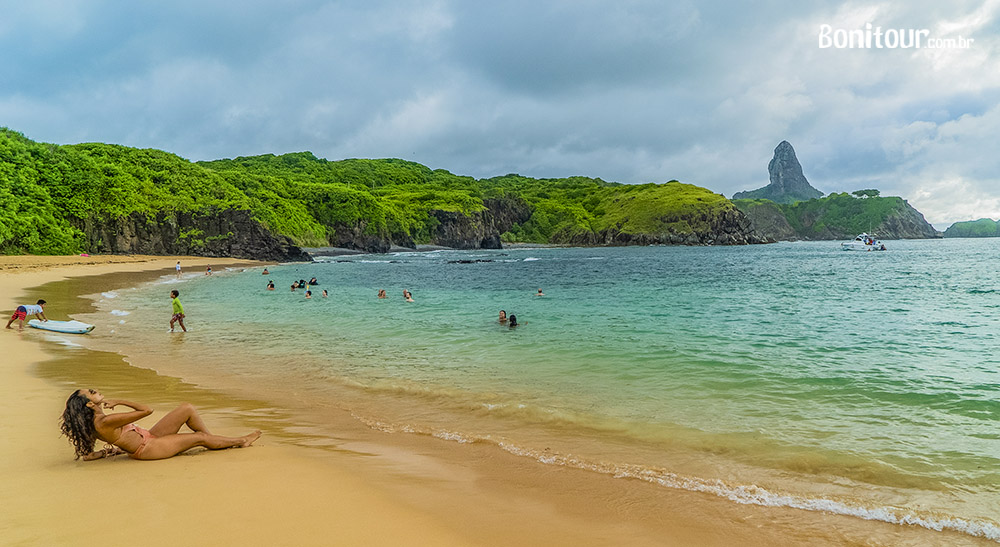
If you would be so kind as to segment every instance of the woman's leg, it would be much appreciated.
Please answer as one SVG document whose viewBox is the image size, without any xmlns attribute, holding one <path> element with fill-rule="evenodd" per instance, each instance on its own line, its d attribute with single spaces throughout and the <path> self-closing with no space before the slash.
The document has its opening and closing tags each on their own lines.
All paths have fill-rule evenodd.
<svg viewBox="0 0 1000 547">
<path fill-rule="evenodd" d="M 202 419 L 192 404 L 188 403 L 184 403 L 159 420 L 149 431 L 156 437 L 163 437 L 168 435 L 177 434 L 182 426 L 187 425 L 192 431 L 197 432 L 210 433 Z"/>
<path fill-rule="evenodd" d="M 213 450 L 237 447 L 248 447 L 262 434 L 259 430 L 245 436 L 236 438 L 213 435 L 202 432 L 179 434 L 172 434 L 148 440 L 138 459 L 145 460 L 155 460 L 169 458 L 195 447 L 205 447 Z"/>
</svg>

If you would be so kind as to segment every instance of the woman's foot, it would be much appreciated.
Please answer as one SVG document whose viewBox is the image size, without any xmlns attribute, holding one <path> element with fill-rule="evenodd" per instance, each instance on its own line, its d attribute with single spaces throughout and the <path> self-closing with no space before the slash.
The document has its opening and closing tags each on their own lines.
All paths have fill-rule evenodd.
<svg viewBox="0 0 1000 547">
<path fill-rule="evenodd" d="M 243 443 L 237 446 L 243 448 L 251 446 L 262 434 L 260 430 L 255 430 L 254 432 L 243 437 Z"/>
</svg>

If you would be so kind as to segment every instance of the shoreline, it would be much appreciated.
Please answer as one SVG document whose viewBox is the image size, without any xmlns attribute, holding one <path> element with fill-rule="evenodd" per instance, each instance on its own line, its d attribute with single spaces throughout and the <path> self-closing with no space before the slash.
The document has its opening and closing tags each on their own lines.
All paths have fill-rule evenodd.
<svg viewBox="0 0 1000 547">
<path fill-rule="evenodd" d="M 456 448 L 442 440 L 371 432 L 346 432 L 343 438 L 303 426 L 293 408 L 188 384 L 142 367 L 142 363 L 122 364 L 122 356 L 75 348 L 62 348 L 20 337 L 14 366 L 5 367 L 3 384 L 15 387 L 17 413 L 4 428 L 3 447 L 20 455 L 5 463 L 6 476 L 19 478 L 3 495 L 3 505 L 19 509 L 0 518 L 0 534 L 24 542 L 63 543 L 82 528 L 52 526 L 51 514 L 75 513 L 70 521 L 85 528 L 100 517 L 101 507 L 69 505 L 63 492 L 74 480 L 85 477 L 93 489 L 110 483 L 112 500 L 128 502 L 144 524 L 140 527 L 172 544 L 182 538 L 283 543 L 416 544 L 661 544 L 726 545 L 738 542 L 753 545 L 802 543 L 837 545 L 872 540 L 889 543 L 977 540 L 847 517 L 787 509 L 743 506 L 701 494 L 673 490 L 572 469 L 557 469 L 485 446 L 467 445 Z M 80 360 L 91 364 L 104 360 L 105 378 L 127 386 L 141 384 L 134 397 L 147 403 L 152 398 L 155 414 L 147 426 L 185 397 L 193 398 L 209 422 L 223 434 L 236 433 L 265 417 L 286 433 L 263 437 L 252 449 L 194 454 L 160 462 L 135 462 L 121 458 L 85 463 L 73 461 L 71 449 L 50 418 L 60 413 L 69 379 L 82 376 Z M 9 309 L 27 288 L 65 278 L 107 274 L 142 277 L 172 266 L 176 258 L 155 258 L 147 262 L 48 266 L 55 269 L 0 272 L 0 279 Z M 218 259 L 182 258 L 185 263 L 225 265 Z M 29 484 L 47 484 L 24 505 Z M 298 425 L 309 442 L 290 442 Z M 134 539 L 136 527 L 129 526 L 119 538 Z M 185 486 L 204 496 L 192 504 Z M 169 522 L 195 523 L 191 529 L 179 530 Z M 137 484 L 149 491 L 135 501 Z M 23 399 L 17 386 L 24 386 L 32 395 Z M 273 500 L 258 506 L 246 500 Z M 808 521 L 805 531 L 796 524 Z"/>
</svg>

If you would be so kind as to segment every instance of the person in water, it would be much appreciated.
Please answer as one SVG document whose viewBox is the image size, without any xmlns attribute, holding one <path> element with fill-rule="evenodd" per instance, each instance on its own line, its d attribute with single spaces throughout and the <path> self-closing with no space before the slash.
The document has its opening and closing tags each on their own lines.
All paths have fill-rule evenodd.
<svg viewBox="0 0 1000 547">
<path fill-rule="evenodd" d="M 384 289 L 380 289 L 378 292 L 378 298 L 381 299 L 387 299 L 388 297 L 385 290 Z"/>
<path fill-rule="evenodd" d="M 515 314 L 510 314 L 508 324 L 509 328 L 514 328 L 518 326 L 519 325 Z"/>
<path fill-rule="evenodd" d="M 94 389 L 78 389 L 68 398 L 60 426 L 62 434 L 66 436 L 74 447 L 77 459 L 88 461 L 124 453 L 137 460 L 153 460 L 169 458 L 195 447 L 205 447 L 212 450 L 250 446 L 262 433 L 258 430 L 241 437 L 225 437 L 210 433 L 196 409 L 189 403 L 182 404 L 162 418 L 148 430 L 136 426 L 132 423 L 153 413 L 148 405 L 118 399 L 110 400 Z M 105 409 L 113 409 L 118 406 L 129 407 L 131 411 L 106 414 Z M 102 450 L 94 451 L 94 444 L 99 440 L 107 444 Z M 182 426 L 187 426 L 191 433 L 179 433 Z"/>
<path fill-rule="evenodd" d="M 174 332 L 174 322 L 178 323 L 184 332 L 186 332 L 186 327 L 184 324 L 183 320 L 185 316 L 183 305 L 179 302 L 179 292 L 176 290 L 172 290 L 170 294 L 172 301 L 172 312 L 173 314 L 169 324 L 170 326 L 170 332 Z"/>
<path fill-rule="evenodd" d="M 415 302 L 412 297 L 412 293 L 410 293 L 407 289 L 403 289 L 403 296 L 406 302 Z"/>
<path fill-rule="evenodd" d="M 297 287 L 297 283 L 293 283 L 292 285 L 291 283 L 291 292 L 295 292 L 295 290 Z"/>
<path fill-rule="evenodd" d="M 268 268 L 265 267 L 262 273 L 262 275 L 269 275 L 269 271 Z"/>
<path fill-rule="evenodd" d="M 305 294 L 305 298 L 307 299 L 311 299 L 312 295 L 312 294 L 311 290 L 306 290 Z"/>
<path fill-rule="evenodd" d="M 541 288 L 539 288 L 535 296 L 544 296 L 544 293 L 543 293 Z"/>
<path fill-rule="evenodd" d="M 507 315 L 505 311 L 506 310 L 500 310 L 499 313 L 499 317 L 498 322 L 502 324 L 507 323 L 508 321 Z"/>
<path fill-rule="evenodd" d="M 28 315 L 30 314 L 43 321 L 48 321 L 44 314 L 43 308 L 47 302 L 42 299 L 38 299 L 35 305 L 19 305 L 5 327 L 8 329 L 12 329 L 11 325 L 15 320 L 19 321 L 19 331 L 23 331 L 24 322 Z"/>
<path fill-rule="evenodd" d="M 267 285 L 267 289 L 268 291 L 272 291 L 275 290 L 275 286 L 273 280 L 269 280 L 268 284 Z"/>
<path fill-rule="evenodd" d="M 322 297 L 324 298 L 328 298 L 328 293 L 326 289 L 323 289 L 322 292 Z"/>
<path fill-rule="evenodd" d="M 317 285 L 318 285 L 318 282 L 316 277 L 312 277 L 309 282 L 308 284 L 312 286 Z"/>
</svg>

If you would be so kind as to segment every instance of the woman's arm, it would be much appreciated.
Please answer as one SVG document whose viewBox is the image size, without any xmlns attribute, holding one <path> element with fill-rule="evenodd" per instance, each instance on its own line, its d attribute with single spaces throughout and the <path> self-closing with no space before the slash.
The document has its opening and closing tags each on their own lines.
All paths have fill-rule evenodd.
<svg viewBox="0 0 1000 547">
<path fill-rule="evenodd" d="M 106 448 L 98 451 L 94 451 L 89 454 L 82 457 L 81 459 L 85 461 L 90 461 L 100 459 L 107 457 L 114 456 L 125 452 L 116 446 L 112 446 L 110 449 Z"/>
<path fill-rule="evenodd" d="M 134 409 L 133 411 L 105 415 L 97 418 L 102 427 L 113 428 L 118 428 L 136 421 L 150 415 L 153 411 L 149 406 L 124 400 L 106 400 L 102 401 L 104 408 L 112 409 L 118 405 L 122 405 L 130 407 Z"/>
</svg>

